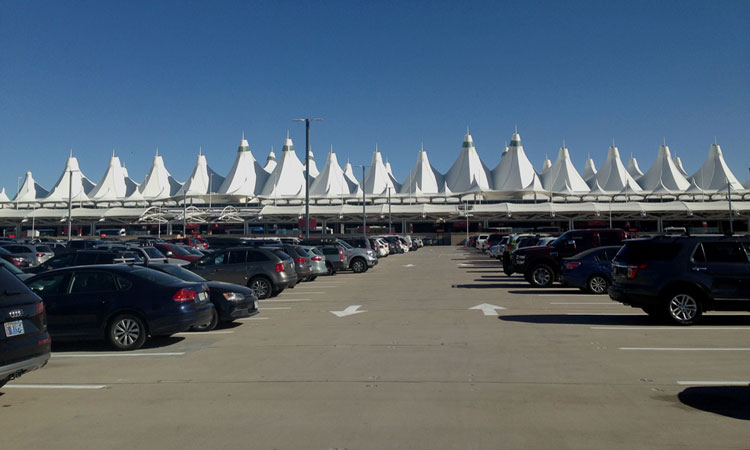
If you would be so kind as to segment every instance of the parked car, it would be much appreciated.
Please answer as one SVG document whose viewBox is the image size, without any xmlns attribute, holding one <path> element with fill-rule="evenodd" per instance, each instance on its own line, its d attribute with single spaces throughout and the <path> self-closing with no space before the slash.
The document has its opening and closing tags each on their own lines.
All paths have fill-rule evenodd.
<svg viewBox="0 0 750 450">
<path fill-rule="evenodd" d="M 628 240 L 613 260 L 612 283 L 609 289 L 609 297 L 621 303 L 642 309 L 651 316 L 660 319 L 664 318 L 675 324 L 690 325 L 698 322 L 704 312 L 712 310 L 727 311 L 750 311 L 750 236 L 663 236 L 649 238 Z"/>
<path fill-rule="evenodd" d="M 81 250 L 56 256 L 42 264 L 35 267 L 30 268 L 25 272 L 34 274 L 41 273 L 49 270 L 62 268 L 66 267 L 103 264 L 143 264 L 144 262 L 137 254 L 131 251 L 109 250 Z"/>
<path fill-rule="evenodd" d="M 135 254 L 147 265 L 155 263 L 170 263 L 169 259 L 157 248 L 152 246 L 148 246 L 144 247 L 126 244 L 108 244 L 110 245 L 99 246 L 98 249 L 125 252 L 131 252 Z"/>
<path fill-rule="evenodd" d="M 4 267 L 22 281 L 32 276 L 32 274 L 26 273 L 11 263 L 4 259 L 0 258 L 0 265 Z"/>
<path fill-rule="evenodd" d="M 18 243 L 16 244 L 5 244 L 1 246 L 12 255 L 18 257 L 22 257 L 29 261 L 31 267 L 36 266 L 43 263 L 54 256 L 53 250 L 48 245 L 39 245 Z"/>
<path fill-rule="evenodd" d="M 257 299 L 264 299 L 278 295 L 287 287 L 294 287 L 298 280 L 292 258 L 284 253 L 281 249 L 273 250 L 251 247 L 230 247 L 210 254 L 184 267 L 208 280 L 225 282 L 247 286 L 254 290 Z"/>
<path fill-rule="evenodd" d="M 306 281 L 313 275 L 312 266 L 310 259 L 311 257 L 306 250 L 299 245 L 293 244 L 283 244 L 279 247 L 283 250 L 283 252 L 292 257 L 299 282 Z"/>
<path fill-rule="evenodd" d="M 594 294 L 607 294 L 608 288 L 611 283 L 611 263 L 621 246 L 608 246 L 606 247 L 599 247 L 582 252 L 572 257 L 563 259 L 561 267 L 560 278 L 561 284 L 572 287 L 577 287 L 584 291 Z"/>
<path fill-rule="evenodd" d="M 326 257 L 324 253 L 318 247 L 312 246 L 302 246 L 310 254 L 310 258 L 312 269 L 313 275 L 309 278 L 309 282 L 315 280 L 318 276 L 327 274 L 328 270 L 326 266 Z"/>
<path fill-rule="evenodd" d="M 208 322 L 212 314 L 212 306 L 205 283 L 186 282 L 170 275 L 140 266 L 115 265 L 82 266 L 52 270 L 25 280 L 28 287 L 43 299 L 46 307 L 49 333 L 56 340 L 104 339 L 117 350 L 134 350 L 140 348 L 149 336 L 170 335 Z"/>
<path fill-rule="evenodd" d="M 168 243 L 188 246 L 199 249 L 204 249 L 203 243 L 199 241 L 195 238 L 189 237 L 184 237 L 182 238 L 176 238 L 168 240 Z"/>
<path fill-rule="evenodd" d="M 517 250 L 521 248 L 533 246 L 538 242 L 541 236 L 536 234 L 521 233 L 511 235 L 504 251 L 502 259 L 504 273 L 509 276 L 514 273 L 514 266 L 513 253 Z"/>
<path fill-rule="evenodd" d="M 498 242 L 491 246 L 489 252 L 489 256 L 496 259 L 501 260 L 506 247 L 509 241 L 510 237 L 511 236 L 505 235 Z"/>
<path fill-rule="evenodd" d="M 194 326 L 193 328 L 199 331 L 209 331 L 215 329 L 219 323 L 228 323 L 240 318 L 245 318 L 258 314 L 258 308 L 257 299 L 252 289 L 241 285 L 216 281 L 209 281 L 186 269 L 175 265 L 154 263 L 148 267 L 163 272 L 188 282 L 206 283 L 209 289 L 210 299 L 214 306 L 210 321 L 204 324 Z"/>
<path fill-rule="evenodd" d="M 168 258 L 178 259 L 189 262 L 193 262 L 201 258 L 202 256 L 197 255 L 190 251 L 188 247 L 182 245 L 170 243 L 155 243 L 154 247 L 158 249 Z"/>
<path fill-rule="evenodd" d="M 0 321 L 2 321 L 3 331 L 0 335 L 0 388 L 8 382 L 30 371 L 42 368 L 50 359 L 51 341 L 47 328 L 47 322 L 44 305 L 41 299 L 28 288 L 16 275 L 7 270 L 7 263 L 0 267 Z"/>
<path fill-rule="evenodd" d="M 16 267 L 21 268 L 27 268 L 30 266 L 30 262 L 26 257 L 14 255 L 4 248 L 0 247 L 0 258 L 10 263 Z"/>
<path fill-rule="evenodd" d="M 375 266 L 378 262 L 374 252 L 370 249 L 356 248 L 341 239 L 333 238 L 310 238 L 301 241 L 303 245 L 335 244 L 342 247 L 348 264 L 346 267 L 356 273 L 362 273 Z"/>
<path fill-rule="evenodd" d="M 389 243 L 389 250 L 391 254 L 399 254 L 404 253 L 404 249 L 402 247 L 402 241 L 395 236 L 391 235 L 381 237 Z"/>
<path fill-rule="evenodd" d="M 325 263 L 328 275 L 334 275 L 339 271 L 345 270 L 348 266 L 348 260 L 344 251 L 344 247 L 337 244 L 320 244 L 318 247 L 325 257 Z"/>
<path fill-rule="evenodd" d="M 523 274 L 527 282 L 536 287 L 549 287 L 559 276 L 561 263 L 563 258 L 572 256 L 589 249 L 605 246 L 621 245 L 626 238 L 624 230 L 608 229 L 582 229 L 580 230 L 571 230 L 563 234 L 547 246 L 538 246 L 516 249 L 513 254 L 512 267 L 513 272 Z"/>
</svg>

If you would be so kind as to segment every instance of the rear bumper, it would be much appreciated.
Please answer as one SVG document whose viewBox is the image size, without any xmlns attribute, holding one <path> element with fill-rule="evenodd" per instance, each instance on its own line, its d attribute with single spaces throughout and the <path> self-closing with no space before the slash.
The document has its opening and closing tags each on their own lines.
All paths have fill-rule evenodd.
<svg viewBox="0 0 750 450">
<path fill-rule="evenodd" d="M 202 305 L 196 305 L 188 311 L 181 311 L 166 315 L 149 322 L 149 328 L 151 336 L 165 335 L 169 335 L 187 330 L 193 326 L 205 324 L 211 320 L 211 311 L 214 307 L 210 301 Z"/>
<path fill-rule="evenodd" d="M 650 293 L 628 289 L 613 284 L 609 286 L 608 292 L 609 296 L 612 300 L 617 301 L 626 305 L 637 307 L 649 307 L 656 306 L 660 303 L 660 299 L 657 295 Z"/>
<path fill-rule="evenodd" d="M 559 276 L 559 282 L 566 286 L 578 288 L 586 288 L 588 279 L 584 276 L 578 275 L 571 273 L 561 273 Z"/>
<path fill-rule="evenodd" d="M 46 365 L 50 357 L 49 347 L 46 352 L 40 355 L 34 356 L 28 359 L 21 361 L 5 365 L 0 367 L 0 381 L 10 377 L 16 378 L 27 372 L 39 369 Z"/>
</svg>

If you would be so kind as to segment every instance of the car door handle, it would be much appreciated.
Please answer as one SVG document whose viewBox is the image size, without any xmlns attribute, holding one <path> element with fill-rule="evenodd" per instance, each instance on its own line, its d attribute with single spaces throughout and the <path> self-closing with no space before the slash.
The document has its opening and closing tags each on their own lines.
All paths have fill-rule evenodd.
<svg viewBox="0 0 750 450">
<path fill-rule="evenodd" d="M 708 269 L 705 267 L 692 267 L 692 269 L 690 270 L 697 272 L 701 271 L 705 271 Z"/>
</svg>

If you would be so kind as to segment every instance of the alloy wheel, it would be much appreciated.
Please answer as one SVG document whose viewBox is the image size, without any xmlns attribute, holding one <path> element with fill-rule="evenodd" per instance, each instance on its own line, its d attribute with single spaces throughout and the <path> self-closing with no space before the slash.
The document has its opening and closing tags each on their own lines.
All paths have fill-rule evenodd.
<svg viewBox="0 0 750 450">
<path fill-rule="evenodd" d="M 595 294 L 602 294 L 606 292 L 608 285 L 607 280 L 600 276 L 595 276 L 590 279 L 589 284 L 590 290 Z"/>
<path fill-rule="evenodd" d="M 113 335 L 114 340 L 123 347 L 128 347 L 134 344 L 139 338 L 142 332 L 141 328 L 138 322 L 129 318 L 124 318 L 115 324 Z"/>
<path fill-rule="evenodd" d="M 699 306 L 697 301 L 689 294 L 677 294 L 670 299 L 668 307 L 670 315 L 674 320 L 680 323 L 690 323 L 696 319 L 699 314 Z"/>
<path fill-rule="evenodd" d="M 533 273 L 533 279 L 536 285 L 541 286 L 548 286 L 551 282 L 551 278 L 552 276 L 549 269 L 545 267 L 540 267 L 535 269 Z"/>
</svg>

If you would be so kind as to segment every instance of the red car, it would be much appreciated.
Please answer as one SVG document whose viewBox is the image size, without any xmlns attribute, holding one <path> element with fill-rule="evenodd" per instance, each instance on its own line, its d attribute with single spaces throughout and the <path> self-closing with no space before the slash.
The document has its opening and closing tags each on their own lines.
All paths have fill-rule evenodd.
<svg viewBox="0 0 750 450">
<path fill-rule="evenodd" d="M 199 238 L 188 237 L 190 238 L 178 238 L 167 241 L 170 243 L 176 244 L 185 245 L 201 250 L 208 248 L 207 244 L 203 245 L 205 241 Z"/>
<path fill-rule="evenodd" d="M 163 253 L 169 258 L 181 259 L 190 262 L 192 262 L 202 257 L 191 253 L 185 248 L 181 245 L 173 243 L 155 243 L 154 247 L 158 249 Z"/>
</svg>

